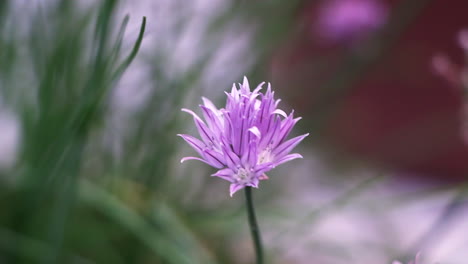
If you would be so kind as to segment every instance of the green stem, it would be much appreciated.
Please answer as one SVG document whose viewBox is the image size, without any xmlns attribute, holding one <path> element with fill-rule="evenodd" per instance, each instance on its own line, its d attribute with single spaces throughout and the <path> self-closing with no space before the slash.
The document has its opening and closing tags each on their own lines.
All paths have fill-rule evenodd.
<svg viewBox="0 0 468 264">
<path fill-rule="evenodd" d="M 261 240 L 259 227 L 258 227 L 255 214 L 253 203 L 252 194 L 252 187 L 245 187 L 246 205 L 247 205 L 248 219 L 251 233 L 256 255 L 256 264 L 263 264 L 263 250 Z"/>
</svg>

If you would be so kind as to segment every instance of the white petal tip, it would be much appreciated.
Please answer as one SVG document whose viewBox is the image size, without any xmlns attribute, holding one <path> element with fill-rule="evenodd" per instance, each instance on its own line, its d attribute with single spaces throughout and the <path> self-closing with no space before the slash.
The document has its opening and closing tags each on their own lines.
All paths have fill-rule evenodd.
<svg viewBox="0 0 468 264">
<path fill-rule="evenodd" d="M 193 159 L 193 157 L 185 157 L 181 159 L 180 162 L 180 163 L 184 163 L 185 161 Z"/>
<path fill-rule="evenodd" d="M 249 131 L 253 134 L 258 138 L 260 139 L 261 137 L 261 133 L 259 129 L 255 126 L 252 127 L 247 130 Z"/>
<path fill-rule="evenodd" d="M 287 118 L 287 114 L 282 110 L 280 109 L 276 109 L 276 110 L 272 112 L 275 114 L 277 114 L 283 116 L 285 118 Z"/>
</svg>

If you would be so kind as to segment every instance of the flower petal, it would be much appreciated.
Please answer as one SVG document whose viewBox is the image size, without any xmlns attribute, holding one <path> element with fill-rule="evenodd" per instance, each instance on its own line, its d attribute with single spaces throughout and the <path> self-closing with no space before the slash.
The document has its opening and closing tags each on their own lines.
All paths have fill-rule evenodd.
<svg viewBox="0 0 468 264">
<path fill-rule="evenodd" d="M 275 166 L 277 166 L 284 163 L 295 159 L 302 158 L 303 158 L 303 156 L 297 153 L 293 153 L 285 156 L 275 161 Z"/>
<path fill-rule="evenodd" d="M 241 165 L 240 158 L 232 151 L 226 146 L 223 146 L 222 148 L 226 163 L 231 169 L 235 170 Z"/>
<path fill-rule="evenodd" d="M 212 101 L 204 97 L 202 97 L 202 101 L 203 101 L 205 107 L 209 108 L 211 110 L 215 113 L 218 113 L 219 109 L 212 103 Z"/>
<path fill-rule="evenodd" d="M 273 114 L 277 114 L 283 116 L 285 118 L 287 118 L 287 114 L 282 110 L 281 109 L 277 109 L 273 111 Z"/>
<path fill-rule="evenodd" d="M 252 127 L 247 130 L 249 131 L 253 134 L 258 138 L 260 139 L 261 137 L 261 133 L 259 129 L 255 126 Z"/>
<path fill-rule="evenodd" d="M 183 158 L 182 158 L 180 162 L 182 163 L 188 160 L 197 160 L 205 163 L 211 166 L 213 166 L 205 160 L 202 159 L 197 157 L 185 157 Z"/>
<path fill-rule="evenodd" d="M 274 119 L 273 127 L 266 130 L 265 133 L 266 134 L 260 141 L 259 146 L 258 146 L 260 150 L 264 149 L 269 145 L 273 145 L 271 144 L 279 140 L 275 138 L 279 137 L 278 136 L 278 132 L 280 128 L 281 123 L 279 119 L 275 116 L 272 116 Z"/>
<path fill-rule="evenodd" d="M 218 171 L 214 174 L 211 175 L 214 176 L 215 176 L 231 182 L 234 182 L 233 175 L 235 174 L 234 171 L 229 168 L 225 168 Z"/>
<path fill-rule="evenodd" d="M 256 165 L 258 158 L 258 154 L 257 143 L 253 141 L 250 144 L 249 149 L 247 161 L 248 161 L 249 167 L 253 167 Z"/>
<path fill-rule="evenodd" d="M 254 172 L 256 175 L 260 175 L 261 176 L 266 172 L 274 168 L 275 167 L 273 163 L 271 162 L 266 162 L 268 163 L 263 163 L 255 167 Z"/>
<path fill-rule="evenodd" d="M 245 187 L 243 186 L 245 185 L 243 185 L 232 183 L 230 186 L 230 196 L 232 197 L 234 193 L 235 193 L 239 190 Z"/>
<path fill-rule="evenodd" d="M 220 168 L 225 167 L 225 161 L 223 155 L 219 153 L 216 151 L 208 149 L 205 149 L 203 153 L 204 158 L 214 167 L 216 168 Z"/>
<path fill-rule="evenodd" d="M 218 135 L 222 132 L 221 127 L 221 122 L 217 115 L 209 108 L 203 105 L 200 105 L 201 110 L 202 108 L 203 115 L 206 121 L 209 128 L 214 133 L 212 134 Z"/>
<path fill-rule="evenodd" d="M 286 155 L 296 146 L 306 137 L 310 134 L 307 134 L 309 133 L 302 135 L 291 139 L 281 144 L 276 148 L 274 149 L 272 153 L 277 159 L 281 159 L 282 157 Z"/>
<path fill-rule="evenodd" d="M 261 83 L 256 87 L 252 93 L 255 94 L 257 94 L 262 88 L 265 83 L 266 82 L 263 82 Z"/>
<path fill-rule="evenodd" d="M 203 156 L 203 152 L 206 147 L 205 143 L 204 143 L 198 139 L 190 135 L 184 134 L 178 134 L 178 136 L 182 137 L 188 144 L 200 154 L 200 156 Z"/>
<path fill-rule="evenodd" d="M 253 178 L 255 179 L 251 179 L 253 180 L 245 185 L 250 186 L 254 188 L 258 188 L 259 186 L 259 179 L 257 178 Z"/>
<path fill-rule="evenodd" d="M 250 93 L 250 88 L 248 80 L 246 76 L 244 76 L 243 80 L 243 84 L 240 86 L 242 87 L 241 90 L 243 92 L 246 94 Z"/>
<path fill-rule="evenodd" d="M 214 142 L 214 137 L 212 131 L 208 129 L 208 128 L 201 118 L 195 113 L 191 110 L 183 108 L 182 111 L 186 112 L 192 115 L 198 131 L 200 135 L 200 136 L 205 143 L 209 145 L 217 145 L 215 141 Z"/>
<path fill-rule="evenodd" d="M 191 114 L 193 117 L 201 122 L 203 122 L 202 120 L 196 113 L 189 109 L 183 108 L 182 107 L 181 111 Z"/>
<path fill-rule="evenodd" d="M 256 166 L 258 156 L 256 143 L 255 141 L 251 141 L 249 144 L 249 145 L 242 155 L 241 158 L 241 163 L 243 167 L 248 168 L 252 168 Z"/>
<path fill-rule="evenodd" d="M 293 113 L 291 113 L 286 119 L 281 122 L 281 127 L 279 130 L 278 135 L 273 145 L 272 144 L 272 148 L 276 148 L 279 144 L 283 143 L 288 135 L 291 131 L 295 124 L 301 119 L 300 117 L 298 118 L 293 119 Z"/>
</svg>

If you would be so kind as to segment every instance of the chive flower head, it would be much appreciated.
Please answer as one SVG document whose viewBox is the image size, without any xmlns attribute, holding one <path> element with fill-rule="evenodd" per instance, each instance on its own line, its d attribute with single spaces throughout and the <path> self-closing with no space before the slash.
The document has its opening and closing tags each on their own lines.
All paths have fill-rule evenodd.
<svg viewBox="0 0 468 264">
<path fill-rule="evenodd" d="M 198 160 L 208 164 L 219 170 L 212 175 L 226 180 L 230 182 L 230 195 L 247 186 L 258 188 L 260 180 L 268 179 L 266 172 L 285 162 L 302 157 L 298 152 L 290 154 L 291 150 L 299 144 L 308 134 L 301 135 L 288 140 L 287 137 L 300 118 L 294 118 L 292 111 L 288 116 L 283 110 L 276 108 L 281 100 L 275 100 L 270 83 L 265 93 L 260 92 L 264 83 L 259 84 L 252 92 L 249 86 L 248 80 L 245 76 L 243 82 L 238 89 L 234 84 L 230 93 L 226 93 L 227 99 L 225 108 L 218 109 L 210 100 L 202 97 L 203 103 L 200 107 L 203 115 L 203 119 L 193 111 L 186 109 L 181 110 L 192 115 L 199 134 L 200 139 L 186 134 L 179 134 L 199 155 L 199 157 L 184 157 L 181 162 L 188 160 Z"/>
</svg>

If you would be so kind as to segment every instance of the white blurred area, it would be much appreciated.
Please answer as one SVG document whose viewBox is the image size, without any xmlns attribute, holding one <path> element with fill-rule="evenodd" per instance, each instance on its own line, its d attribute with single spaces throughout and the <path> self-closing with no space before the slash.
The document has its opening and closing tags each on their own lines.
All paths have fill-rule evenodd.
<svg viewBox="0 0 468 264">
<path fill-rule="evenodd" d="M 18 121 L 13 114 L 5 110 L 0 108 L 0 170 L 7 170 L 11 168 L 14 164 L 16 159 L 19 146 L 20 138 L 20 126 Z"/>
<path fill-rule="evenodd" d="M 254 27 L 246 27 L 240 20 L 232 19 L 223 25 L 222 29 L 213 33 L 213 28 L 219 25 L 212 23 L 232 5 L 231 0 L 157 0 L 153 1 L 125 1 L 119 10 L 116 20 L 120 21 L 128 14 L 130 18 L 124 38 L 123 50 L 129 52 L 137 38 L 143 16 L 147 18 L 145 35 L 138 55 L 119 82 L 113 94 L 112 109 L 108 124 L 109 136 L 114 153 L 119 157 L 121 149 L 119 145 L 120 140 L 128 131 L 128 123 L 133 117 L 132 115 L 140 109 L 142 105 L 150 103 L 149 99 L 152 92 L 164 89 L 163 85 L 168 82 L 177 83 L 179 78 L 187 74 L 201 63 L 207 61 L 200 77 L 190 84 L 191 88 L 185 96 L 184 107 L 189 108 L 195 108 L 201 101 L 201 96 L 209 97 L 215 102 L 224 96 L 224 91 L 243 76 L 255 62 L 257 56 L 251 49 L 252 42 L 255 31 Z M 151 65 L 165 65 L 157 70 L 164 79 L 161 83 L 154 75 Z"/>
<path fill-rule="evenodd" d="M 213 34 L 209 31 L 214 26 L 213 21 L 228 8 L 232 1 L 228 0 L 195 0 L 191 1 L 177 0 L 158 0 L 154 1 L 144 1 L 126 2 L 121 10 L 120 16 L 122 20 L 126 14 L 130 15 L 130 19 L 125 37 L 128 50 L 130 49 L 137 37 L 143 15 L 147 17 L 147 26 L 144 40 L 141 47 L 139 55 L 120 82 L 115 97 L 115 107 L 131 110 L 140 105 L 144 102 L 149 91 L 159 84 L 149 83 L 152 77 L 147 67 L 149 63 L 155 63 L 151 59 L 155 58 L 164 61 L 164 67 L 160 69 L 165 78 L 175 79 L 184 74 L 207 57 L 209 57 L 208 64 L 202 73 L 202 77 L 198 83 L 193 83 L 194 90 L 201 91 L 205 96 L 216 97 L 216 93 L 223 97 L 226 85 L 235 81 L 244 74 L 255 61 L 255 55 L 250 49 L 254 32 L 252 27 L 246 28 L 238 21 L 234 20 L 226 25 L 222 30 Z M 188 102 L 195 106 L 199 102 Z M 188 100 L 195 100 L 193 97 Z"/>
</svg>

